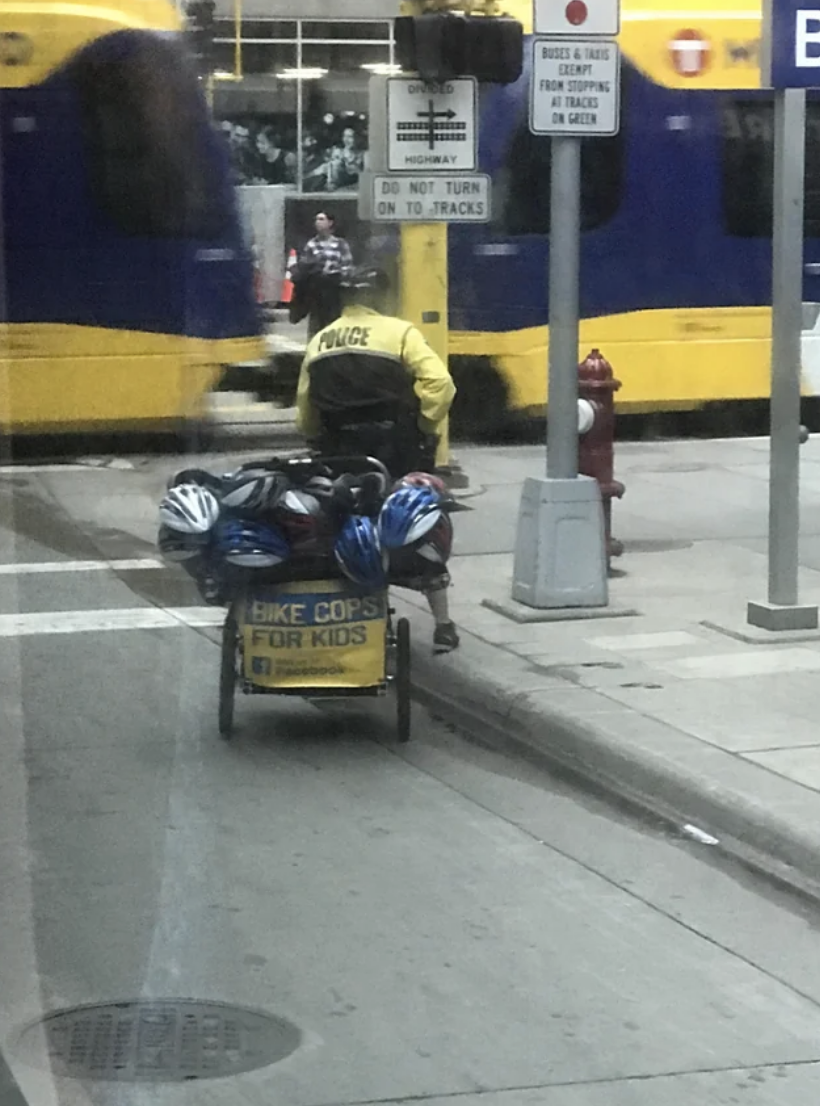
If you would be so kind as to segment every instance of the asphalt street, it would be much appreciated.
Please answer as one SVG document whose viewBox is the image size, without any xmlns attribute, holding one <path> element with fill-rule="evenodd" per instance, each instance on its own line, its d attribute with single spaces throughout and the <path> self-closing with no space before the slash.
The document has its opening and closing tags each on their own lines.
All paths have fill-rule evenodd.
<svg viewBox="0 0 820 1106">
<path fill-rule="evenodd" d="M 238 701 L 236 742 L 220 742 L 216 725 L 219 612 L 201 608 L 191 586 L 154 560 L 155 509 L 170 463 L 156 458 L 120 467 L 0 471 L 0 1050 L 28 1106 L 231 1106 L 358 1106 L 407 1102 L 472 1106 L 815 1106 L 820 1095 L 820 916 L 816 908 L 786 897 L 712 857 L 708 845 L 670 836 L 569 788 L 536 764 L 516 761 L 417 709 L 413 742 L 400 748 L 393 741 L 391 703 L 314 705 L 252 696 Z M 296 1029 L 296 1045 L 285 1059 L 222 1078 L 156 1082 L 92 1081 L 62 1076 L 36 1023 L 45 1014 L 84 1004 L 146 1002 L 161 999 L 231 1004 L 280 1017 Z"/>
</svg>

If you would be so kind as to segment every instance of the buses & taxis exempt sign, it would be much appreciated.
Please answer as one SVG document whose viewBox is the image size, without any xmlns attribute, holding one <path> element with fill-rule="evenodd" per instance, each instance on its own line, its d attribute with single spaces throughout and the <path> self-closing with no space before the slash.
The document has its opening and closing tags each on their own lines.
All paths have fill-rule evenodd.
<svg viewBox="0 0 820 1106">
<path fill-rule="evenodd" d="M 577 136 L 604 136 L 617 134 L 619 129 L 620 87 L 620 61 L 618 45 L 614 41 L 599 39 L 562 39 L 536 38 L 533 43 L 533 60 L 530 108 L 530 129 L 534 134 Z"/>
</svg>

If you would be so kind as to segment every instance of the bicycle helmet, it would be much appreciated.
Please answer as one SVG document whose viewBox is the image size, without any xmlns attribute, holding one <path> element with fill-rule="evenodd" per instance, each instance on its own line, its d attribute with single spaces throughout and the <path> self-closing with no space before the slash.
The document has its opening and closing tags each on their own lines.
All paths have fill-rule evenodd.
<svg viewBox="0 0 820 1106">
<path fill-rule="evenodd" d="M 353 515 L 349 517 L 342 526 L 334 545 L 334 553 L 336 561 L 345 576 L 357 584 L 371 588 L 380 588 L 386 586 L 388 553 L 382 549 L 377 528 L 371 518 Z"/>
<path fill-rule="evenodd" d="M 430 531 L 442 517 L 441 496 L 429 487 L 402 487 L 392 493 L 385 502 L 379 514 L 379 530 L 382 543 L 389 550 L 413 543 Z"/>
<path fill-rule="evenodd" d="M 218 499 L 222 494 L 222 478 L 201 468 L 191 468 L 179 471 L 167 480 L 166 491 L 178 486 L 188 484 L 198 485 L 211 491 Z"/>
<path fill-rule="evenodd" d="M 448 514 L 444 513 L 431 531 L 428 532 L 416 547 L 416 551 L 419 556 L 435 564 L 445 565 L 449 559 L 452 551 L 453 535 L 453 527 L 452 522 Z"/>
<path fill-rule="evenodd" d="M 439 477 L 429 473 L 421 472 L 411 472 L 397 480 L 394 486 L 394 491 L 406 486 L 417 487 L 428 487 L 439 493 L 443 496 L 447 494 L 447 489 L 443 480 Z"/>
<path fill-rule="evenodd" d="M 288 559 L 290 552 L 289 542 L 278 528 L 266 523 L 240 519 L 225 520 L 219 527 L 216 540 L 217 549 L 228 563 L 241 567 L 251 567 L 270 568 L 281 564 Z"/>
<path fill-rule="evenodd" d="M 321 544 L 323 537 L 330 527 L 330 521 L 325 514 L 319 501 L 314 495 L 300 489 L 291 489 L 279 500 L 274 511 L 274 517 L 293 546 L 317 548 Z"/>
<path fill-rule="evenodd" d="M 279 505 L 282 514 L 303 515 L 311 515 L 317 518 L 321 513 L 321 505 L 316 495 L 309 491 L 301 489 L 291 488 L 281 498 Z"/>
<path fill-rule="evenodd" d="M 330 477 L 316 474 L 309 477 L 304 485 L 303 491 L 316 499 L 324 505 L 334 497 L 335 491 L 335 486 L 333 481 Z"/>
<path fill-rule="evenodd" d="M 220 516 L 219 503 L 213 493 L 197 484 L 190 483 L 177 485 L 169 490 L 161 501 L 159 509 L 160 522 L 171 529 L 184 533 L 195 535 L 208 535 Z"/>
<path fill-rule="evenodd" d="M 162 524 L 159 529 L 157 544 L 160 553 L 165 560 L 172 562 L 181 562 L 190 560 L 198 556 L 202 551 L 202 544 L 198 536 L 184 533 Z"/>
<path fill-rule="evenodd" d="M 260 469 L 250 469 L 232 474 L 224 480 L 223 487 L 222 502 L 225 507 L 245 512 L 256 513 L 274 507 L 276 503 L 287 490 L 289 483 L 282 474 Z"/>
</svg>

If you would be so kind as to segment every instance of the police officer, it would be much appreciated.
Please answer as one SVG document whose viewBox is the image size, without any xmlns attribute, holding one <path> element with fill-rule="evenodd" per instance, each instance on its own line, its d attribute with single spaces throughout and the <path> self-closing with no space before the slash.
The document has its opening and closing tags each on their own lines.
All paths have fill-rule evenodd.
<svg viewBox="0 0 820 1106">
<path fill-rule="evenodd" d="M 438 435 L 455 396 L 455 387 L 448 370 L 412 323 L 381 313 L 390 284 L 382 269 L 365 265 L 349 272 L 342 281 L 343 315 L 314 335 L 307 348 L 297 388 L 297 424 L 307 437 L 320 440 L 322 453 L 339 455 L 366 453 L 381 460 L 395 478 L 412 471 L 432 469 Z"/>
<path fill-rule="evenodd" d="M 297 387 L 297 426 L 326 456 L 365 455 L 377 457 L 396 478 L 413 471 L 433 471 L 439 433 L 455 396 L 455 386 L 446 366 L 426 342 L 420 331 L 408 321 L 382 313 L 390 283 L 385 273 L 376 266 L 362 266 L 347 273 L 342 282 L 343 315 L 315 335 L 308 344 Z M 460 643 L 455 627 L 449 618 L 446 584 L 425 589 L 436 624 L 433 643 L 440 649 L 453 649 Z"/>
</svg>

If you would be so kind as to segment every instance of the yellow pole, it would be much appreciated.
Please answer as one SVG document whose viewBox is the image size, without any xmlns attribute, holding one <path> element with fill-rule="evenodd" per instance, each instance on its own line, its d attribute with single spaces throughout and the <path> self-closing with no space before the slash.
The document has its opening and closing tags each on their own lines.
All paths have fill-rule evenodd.
<svg viewBox="0 0 820 1106">
<path fill-rule="evenodd" d="M 234 7 L 235 41 L 234 75 L 236 80 L 242 80 L 242 58 L 241 39 L 242 7 L 241 0 L 235 0 Z"/>
<path fill-rule="evenodd" d="M 434 351 L 448 364 L 448 236 L 446 223 L 425 224 L 403 223 L 401 227 L 400 250 L 400 291 L 402 316 L 417 325 Z M 443 466 L 449 464 L 449 418 L 439 428 L 439 445 L 436 457 L 436 465 Z M 415 15 L 426 6 L 423 0 L 402 0 L 399 11 L 404 15 Z"/>
<path fill-rule="evenodd" d="M 448 240 L 446 223 L 424 224 L 402 223 L 401 228 L 400 253 L 400 280 L 401 316 L 419 326 L 431 348 L 448 364 L 448 267 L 447 248 Z M 439 429 L 440 438 L 436 459 L 438 467 L 449 464 L 449 420 L 444 420 Z"/>
</svg>

